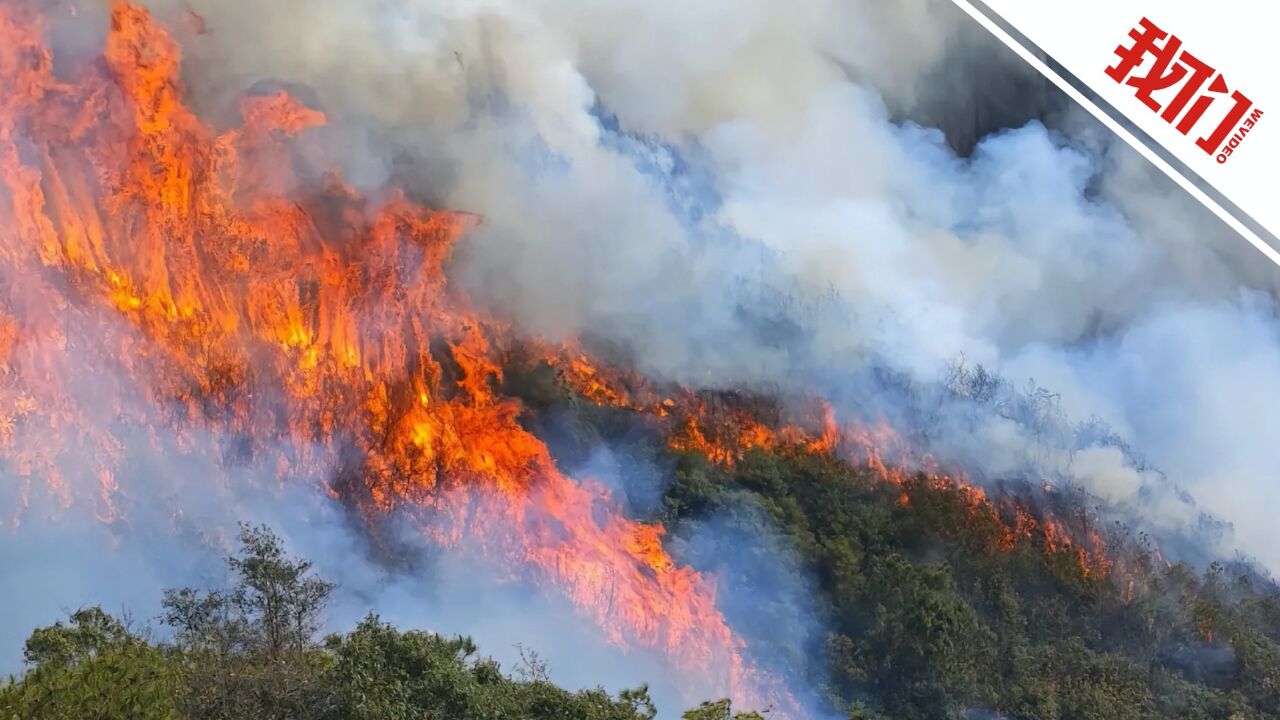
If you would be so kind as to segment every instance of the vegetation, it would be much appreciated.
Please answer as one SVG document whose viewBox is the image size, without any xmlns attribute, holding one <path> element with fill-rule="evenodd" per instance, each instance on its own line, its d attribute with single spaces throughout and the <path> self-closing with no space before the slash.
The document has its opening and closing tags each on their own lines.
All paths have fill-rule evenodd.
<svg viewBox="0 0 1280 720">
<path fill-rule="evenodd" d="M 874 472 L 818 454 L 748 451 L 730 463 L 715 464 L 699 453 L 675 451 L 627 410 L 598 407 L 526 378 L 522 396 L 566 467 L 585 462 L 603 445 L 615 448 L 624 474 L 652 469 L 671 482 L 649 490 L 633 509 L 670 527 L 673 553 L 723 581 L 722 606 L 759 656 L 819 689 L 836 716 L 864 720 L 953 718 L 1255 720 L 1280 717 L 1280 594 L 1274 582 L 1244 562 L 1217 563 L 1201 571 L 1167 562 L 1140 541 L 1107 540 L 1108 557 L 1091 557 L 1043 528 L 1011 534 L 1019 521 L 1002 503 L 975 503 L 971 490 L 919 474 L 891 484 Z M 165 593 L 161 621 L 172 631 L 168 642 L 157 642 L 93 607 L 31 634 L 24 652 L 30 670 L 0 687 L 0 720 L 115 718 L 218 720 L 350 719 L 431 720 L 505 719 L 652 720 L 657 713 L 644 687 L 612 695 L 602 689 L 570 692 L 552 684 L 536 663 L 513 676 L 480 654 L 470 639 L 399 629 L 370 616 L 347 634 L 318 638 L 319 617 L 332 588 L 262 528 L 243 528 L 241 552 L 230 560 L 234 586 L 214 591 L 176 590 Z M 1069 533 L 1107 530 L 1088 526 L 1087 497 L 1055 490 L 1053 516 L 1069 519 Z M 684 720 L 761 720 L 721 700 L 687 711 Z M 791 590 L 765 570 L 776 563 L 752 553 L 782 553 L 800 568 L 801 587 Z M 799 597 L 812 603 L 818 631 L 788 620 Z M 708 526 L 732 552 L 700 552 L 694 538 Z"/>
<path fill-rule="evenodd" d="M 173 629 L 172 643 L 156 643 L 95 607 L 74 612 L 67 621 L 34 631 L 25 647 L 29 672 L 0 687 L 0 717 L 4 720 L 495 720 L 653 720 L 656 711 L 644 687 L 612 695 L 602 690 L 570 692 L 551 684 L 536 661 L 517 679 L 503 673 L 496 663 L 480 656 L 470 639 L 399 630 L 370 615 L 348 634 L 317 639 L 318 619 L 333 586 L 311 575 L 309 563 L 285 556 L 277 539 L 263 527 L 242 529 L 240 553 L 228 561 L 237 581 L 230 589 L 207 592 L 185 589 L 166 592 L 162 621 Z M 697 720 L 749 720 L 757 716 L 731 715 L 727 701 L 692 710 L 686 717 Z"/>
<path fill-rule="evenodd" d="M 815 457 L 785 457 L 753 451 L 731 470 L 717 469 L 695 454 L 682 456 L 665 499 L 664 518 L 675 527 L 715 515 L 754 524 L 753 515 L 730 511 L 744 504 L 758 505 L 815 577 L 826 608 L 825 666 L 811 671 L 814 684 L 828 684 L 832 701 L 854 714 L 911 719 L 958 717 L 979 708 L 1015 718 L 1218 718 L 1280 718 L 1280 592 L 1247 565 L 1214 565 L 1200 576 L 1181 564 L 1167 567 L 1152 555 L 1131 547 L 1124 571 L 1112 567 L 1104 574 L 1080 564 L 1073 552 L 1037 538 L 1005 548 L 996 540 L 1007 527 L 998 515 L 971 512 L 967 496 L 953 487 L 936 487 L 921 475 L 900 487 L 887 485 L 867 472 Z"/>
<path fill-rule="evenodd" d="M 1280 718 L 1280 588 L 1247 562 L 1216 563 L 1199 573 L 1186 565 L 1166 563 L 1153 548 L 1121 527 L 1092 527 L 1087 496 L 1064 489 L 1039 495 L 1074 533 L 1093 531 L 1107 537 L 1107 558 L 1081 558 L 1078 549 L 1037 531 L 1009 540 L 1015 521 L 998 502 L 976 508 L 968 489 L 919 474 L 894 485 L 875 472 L 822 455 L 751 450 L 726 467 L 698 453 L 667 450 L 658 428 L 637 432 L 638 417 L 626 409 L 602 407 L 547 387 L 555 381 L 534 373 L 511 378 L 516 391 L 534 409 L 530 422 L 545 424 L 557 458 L 568 467 L 590 461 L 603 445 L 614 449 L 625 484 L 632 467 L 656 468 L 669 482 L 656 503 L 639 502 L 641 512 L 668 525 L 676 546 L 710 524 L 731 552 L 688 552 L 679 558 L 715 574 L 729 591 L 721 599 L 736 627 L 790 626 L 777 618 L 787 609 L 768 606 L 783 592 L 773 578 L 759 576 L 759 565 L 727 561 L 779 534 L 778 551 L 791 556 L 813 582 L 822 628 L 807 638 L 760 629 L 748 638 L 759 656 L 777 659 L 792 676 L 806 677 L 844 717 L 914 720 L 970 717 L 1103 720 Z M 735 616 L 733 596 L 746 596 L 747 612 Z M 770 623 L 751 622 L 756 610 L 770 617 Z"/>
</svg>

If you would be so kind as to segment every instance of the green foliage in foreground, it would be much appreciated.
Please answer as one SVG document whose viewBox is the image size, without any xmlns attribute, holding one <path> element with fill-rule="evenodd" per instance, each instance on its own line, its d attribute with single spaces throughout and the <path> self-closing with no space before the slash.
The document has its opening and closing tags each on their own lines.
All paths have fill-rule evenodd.
<svg viewBox="0 0 1280 720">
<path fill-rule="evenodd" d="M 371 615 L 349 633 L 316 640 L 320 614 L 333 586 L 311 575 L 309 563 L 286 556 L 276 538 L 264 529 L 245 527 L 241 534 L 242 550 L 229 564 L 238 581 L 231 589 L 203 592 L 186 588 L 165 593 L 163 621 L 174 629 L 174 643 L 155 644 L 98 608 L 82 609 L 63 622 L 33 632 L 24 650 L 29 672 L 0 686 L 0 720 L 653 720 L 656 712 L 644 686 L 612 696 L 603 689 L 569 692 L 550 683 L 535 657 L 516 679 L 502 672 L 496 663 L 480 656 L 469 638 L 399 630 Z M 755 720 L 756 715 L 732 715 L 727 701 L 689 711 L 690 720 Z"/>
<path fill-rule="evenodd" d="M 0 688 L 0 716 L 6 720 L 52 718 L 167 720 L 180 717 L 177 710 L 181 689 L 179 676 L 164 654 L 127 630 L 120 622 L 95 607 L 75 612 L 66 624 L 62 623 L 35 631 L 28 640 L 24 656 L 33 667 L 19 682 Z"/>
</svg>

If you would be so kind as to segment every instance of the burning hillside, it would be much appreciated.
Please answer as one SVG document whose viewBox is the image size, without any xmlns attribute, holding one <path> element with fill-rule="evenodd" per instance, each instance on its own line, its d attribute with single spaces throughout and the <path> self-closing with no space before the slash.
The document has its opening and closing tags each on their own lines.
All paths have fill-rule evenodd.
<svg viewBox="0 0 1280 720">
<path fill-rule="evenodd" d="M 1114 601 L 1116 621 L 1156 627 L 1164 609 L 1136 601 L 1165 581 L 1163 557 L 1112 535 L 1087 503 L 1044 482 L 991 494 L 935 459 L 909 432 L 840 415 L 847 406 L 802 393 L 735 390 L 741 377 L 700 387 L 646 374 L 653 362 L 598 358 L 578 340 L 550 340 L 468 295 L 451 275 L 453 251 L 489 222 L 471 210 L 429 208 L 424 188 L 390 182 L 374 187 L 345 178 L 334 148 L 320 141 L 327 108 L 275 83 L 254 83 L 237 98 L 238 119 L 225 128 L 189 109 L 178 36 L 210 32 L 198 14 L 168 30 L 140 5 L 113 3 L 101 50 L 63 54 L 51 38 L 56 25 L 81 22 L 69 5 L 0 0 L 0 463 L 11 486 L 0 489 L 0 534 L 88 513 L 123 538 L 142 507 L 163 507 L 175 529 L 199 512 L 177 487 L 194 484 L 216 503 L 246 464 L 270 469 L 258 482 L 280 488 L 310 483 L 377 544 L 385 528 L 407 524 L 429 547 L 482 563 L 500 577 L 566 601 L 615 649 L 660 657 L 690 698 L 730 697 L 741 708 L 773 709 L 780 718 L 806 714 L 786 663 L 768 663 L 755 639 L 769 632 L 734 622 L 719 578 L 701 568 L 695 550 L 674 548 L 656 511 L 638 520 L 604 483 L 568 470 L 536 430 L 539 410 L 513 387 L 511 375 L 547 372 L 572 412 L 616 413 L 648 436 L 679 472 L 662 518 L 686 523 L 703 507 L 759 506 L 785 533 L 823 587 L 823 619 L 839 626 L 818 650 L 845 701 L 875 692 L 895 703 L 889 675 L 920 697 L 985 702 L 999 694 L 980 685 L 973 658 L 995 658 L 997 638 L 985 625 L 1056 630 L 1084 621 L 1064 608 Z M 159 488 L 144 492 L 128 480 L 157 458 L 199 458 L 197 479 L 160 477 Z M 926 660 L 910 660 L 912 633 L 934 631 L 933 616 L 904 621 L 886 616 L 919 605 L 946 615 L 936 626 L 964 640 L 925 638 Z M 924 562 L 944 553 L 973 582 L 958 591 L 940 571 L 915 569 L 898 554 Z M 1228 621 L 1196 615 L 1196 633 L 1177 641 L 1213 643 Z M 1019 615 L 1017 593 L 1044 600 L 1045 609 Z M 940 646 L 950 665 L 937 672 L 931 652 Z M 806 691 L 828 680 L 803 677 Z"/>
<path fill-rule="evenodd" d="M 130 448 L 112 432 L 116 425 L 218 430 L 242 439 L 241 453 L 274 453 L 281 483 L 315 468 L 346 467 L 330 490 L 372 523 L 380 512 L 407 511 L 430 537 L 446 546 L 467 535 L 510 573 L 557 586 L 618 645 L 660 650 L 700 685 L 763 705 L 785 700 L 780 687 L 754 673 L 741 657 L 742 645 L 717 612 L 712 588 L 696 571 L 676 565 L 661 548 L 662 528 L 621 518 L 603 491 L 562 475 L 539 440 L 517 424 L 518 404 L 493 393 L 501 372 L 493 342 L 503 326 L 474 312 L 448 288 L 442 268 L 454 242 L 477 219 L 462 213 L 428 210 L 393 190 L 366 198 L 327 171 L 323 155 L 305 136 L 325 116 L 285 93 L 243 97 L 242 126 L 218 134 L 183 106 L 177 43 L 140 8 L 122 3 L 113 8 L 105 53 L 66 79 L 56 76 L 37 12 L 22 4 L 0 5 L 3 187 L 5 463 L 25 479 L 5 524 L 20 524 L 32 496 L 52 496 L 58 505 L 91 504 L 104 523 L 120 519 L 116 477 Z M 136 398 L 105 425 L 76 406 L 67 389 L 95 379 L 70 376 L 71 357 L 134 384 L 125 395 Z M 95 467 L 90 478 L 69 468 Z"/>
<path fill-rule="evenodd" d="M 493 559 L 556 584 L 618 644 L 663 648 L 683 668 L 723 671 L 731 684 L 753 683 L 703 577 L 673 562 L 661 548 L 662 528 L 618 517 L 604 491 L 559 473 L 542 443 L 517 424 L 518 403 L 494 394 L 509 333 L 502 323 L 477 313 L 448 287 L 443 268 L 455 241 L 479 219 L 464 213 L 429 210 L 391 188 L 378 198 L 362 195 L 334 175 L 306 131 L 326 122 L 323 114 L 284 92 L 241 98 L 242 126 L 217 133 L 183 105 L 179 46 L 141 7 L 115 5 L 104 54 L 62 78 L 55 73 L 38 12 L 20 2 L 3 6 L 3 135 L 6 411 L 3 440 L 6 462 L 25 479 L 20 497 L 49 494 L 61 505 L 91 504 L 104 523 L 118 519 L 116 476 L 129 449 L 111 431 L 115 423 L 183 429 L 209 427 L 242 438 L 244 453 L 274 453 L 282 482 L 311 468 L 348 467 L 330 490 L 366 517 L 410 507 L 431 537 L 448 545 L 462 533 L 482 538 Z M 670 443 L 727 464 L 751 448 L 831 453 L 841 434 L 828 407 L 811 428 L 769 426 L 745 411 L 714 413 L 691 394 L 633 402 L 584 356 L 567 349 L 547 357 L 585 398 L 671 419 Z M 94 379 L 69 376 L 72 356 L 132 383 L 129 403 L 106 427 L 76 406 L 66 389 Z M 891 433 L 859 433 L 861 450 L 894 483 L 902 480 L 880 457 Z M 74 453 L 78 469 L 92 457 L 93 477 L 76 476 L 66 458 Z M 20 506 L 9 512 L 8 525 L 23 522 Z"/>
</svg>

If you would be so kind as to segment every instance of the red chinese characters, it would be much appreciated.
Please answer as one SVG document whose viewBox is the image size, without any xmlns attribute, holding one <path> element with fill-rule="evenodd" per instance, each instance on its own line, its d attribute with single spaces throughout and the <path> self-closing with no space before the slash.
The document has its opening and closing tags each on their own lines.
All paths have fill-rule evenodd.
<svg viewBox="0 0 1280 720">
<path fill-rule="evenodd" d="M 1224 164 L 1263 114 L 1240 90 L 1231 90 L 1223 74 L 1183 48 L 1181 40 L 1161 29 L 1144 16 L 1138 28 L 1129 31 L 1132 46 L 1119 45 L 1115 51 L 1118 61 L 1104 72 L 1115 81 L 1134 88 L 1137 99 L 1177 129 L 1186 136 L 1219 99 L 1229 99 L 1230 106 L 1214 129 L 1207 135 L 1196 140 L 1197 146 Z M 1164 104 L 1152 94 L 1168 90 L 1174 94 L 1163 93 Z"/>
</svg>

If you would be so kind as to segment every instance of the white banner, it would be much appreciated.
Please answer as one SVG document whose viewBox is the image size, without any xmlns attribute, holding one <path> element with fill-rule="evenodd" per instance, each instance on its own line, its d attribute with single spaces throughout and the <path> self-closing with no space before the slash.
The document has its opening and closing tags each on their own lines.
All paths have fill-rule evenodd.
<svg viewBox="0 0 1280 720">
<path fill-rule="evenodd" d="M 1280 64 L 1270 57 L 1280 6 L 1275 0 L 1258 0 L 1221 4 L 1198 0 L 1078 0 L 1069 3 L 1021 0 L 954 1 L 1000 37 L 1218 214 L 1279 265 L 1280 255 L 1261 235 L 1280 235 L 1280 72 Z M 1067 78 L 1031 55 L 1031 46 L 1037 47 L 1105 103 L 1100 105 L 1072 88 Z M 1192 174 L 1165 160 L 1139 137 L 1125 130 L 1105 104 L 1136 126 Z M 1223 203 L 1196 188 L 1195 175 L 1229 202 Z"/>
</svg>

